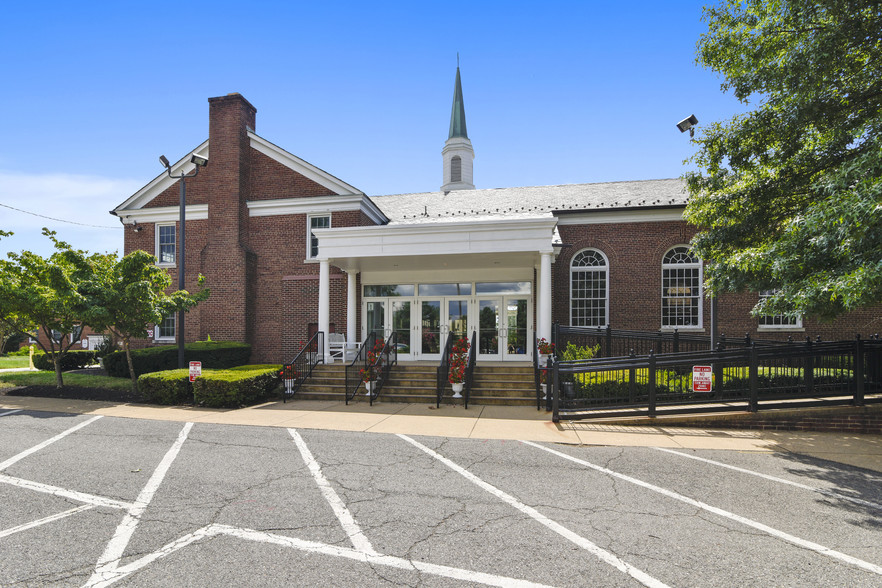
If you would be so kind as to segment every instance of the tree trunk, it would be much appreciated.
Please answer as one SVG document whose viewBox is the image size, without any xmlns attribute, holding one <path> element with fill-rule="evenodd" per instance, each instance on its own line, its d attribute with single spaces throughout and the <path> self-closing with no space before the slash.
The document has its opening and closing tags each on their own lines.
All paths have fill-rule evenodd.
<svg viewBox="0 0 882 588">
<path fill-rule="evenodd" d="M 126 354 L 127 364 L 129 369 L 132 385 L 132 390 L 133 394 L 138 395 L 137 377 L 133 366 L 133 362 L 129 346 L 129 338 L 125 337 L 127 338 L 123 338 L 124 349 Z"/>
<path fill-rule="evenodd" d="M 61 367 L 61 357 L 59 353 L 55 353 L 53 356 L 53 361 L 56 377 L 56 388 L 59 389 L 63 388 L 63 381 Z"/>
</svg>

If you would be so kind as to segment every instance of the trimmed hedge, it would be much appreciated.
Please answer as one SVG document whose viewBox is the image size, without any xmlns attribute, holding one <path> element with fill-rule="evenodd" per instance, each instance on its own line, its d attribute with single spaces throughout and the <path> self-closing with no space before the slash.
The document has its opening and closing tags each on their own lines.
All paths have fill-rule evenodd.
<svg viewBox="0 0 882 588">
<path fill-rule="evenodd" d="M 193 342 L 185 345 L 185 361 L 201 361 L 203 368 L 221 369 L 244 365 L 248 363 L 251 353 L 251 345 L 233 342 Z M 136 375 L 178 369 L 177 357 L 178 349 L 176 345 L 165 345 L 130 351 Z M 104 357 L 104 366 L 109 376 L 130 378 L 125 352 L 124 350 L 110 353 Z"/>
<path fill-rule="evenodd" d="M 81 369 L 97 361 L 94 351 L 86 350 L 67 351 L 61 358 L 61 371 L 67 371 L 77 369 Z M 34 354 L 34 365 L 38 370 L 49 371 L 54 371 L 54 364 L 51 356 L 44 353 Z"/>
<path fill-rule="evenodd" d="M 234 408 L 254 404 L 268 397 L 279 385 L 279 365 L 245 365 L 221 370 L 211 369 L 203 370 L 202 376 L 193 383 L 189 383 L 189 370 L 177 369 L 145 374 L 139 377 L 138 386 L 146 401 L 159 404 L 171 405 L 176 404 L 194 404 L 202 406 L 220 408 Z"/>
</svg>

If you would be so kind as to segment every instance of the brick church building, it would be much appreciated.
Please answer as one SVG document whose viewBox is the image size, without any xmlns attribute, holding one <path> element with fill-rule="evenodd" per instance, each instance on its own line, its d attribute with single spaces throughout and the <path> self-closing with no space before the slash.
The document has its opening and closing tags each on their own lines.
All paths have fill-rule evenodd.
<svg viewBox="0 0 882 588">
<path fill-rule="evenodd" d="M 211 297 L 186 315 L 185 340 L 233 340 L 253 344 L 253 363 L 289 362 L 314 331 L 344 334 L 348 343 L 363 341 L 370 331 L 384 337 L 397 331 L 399 361 L 438 361 L 448 332 L 479 335 L 478 361 L 531 361 L 534 337 L 550 338 L 553 323 L 641 330 L 710 333 L 710 304 L 702 289 L 703 265 L 687 249 L 696 228 L 682 220 L 687 197 L 683 180 L 675 179 L 475 190 L 473 179 L 474 151 L 467 132 L 460 73 L 457 69 L 449 134 L 442 150 L 442 184 L 438 192 L 372 196 L 269 141 L 256 133 L 256 108 L 238 93 L 209 99 L 209 138 L 113 210 L 125 227 L 125 253 L 140 249 L 156 254 L 158 264 L 176 275 L 179 246 L 179 180 L 171 177 L 194 172 L 193 155 L 210 160 L 186 185 L 185 287 L 194 291 L 199 273 L 205 276 Z M 717 331 L 732 336 L 844 339 L 880 331 L 882 311 L 873 307 L 824 324 L 807 317 L 770 316 L 757 319 L 748 314 L 762 293 L 724 294 L 718 301 Z M 154 327 L 148 344 L 166 344 L 176 341 L 175 316 Z"/>
</svg>

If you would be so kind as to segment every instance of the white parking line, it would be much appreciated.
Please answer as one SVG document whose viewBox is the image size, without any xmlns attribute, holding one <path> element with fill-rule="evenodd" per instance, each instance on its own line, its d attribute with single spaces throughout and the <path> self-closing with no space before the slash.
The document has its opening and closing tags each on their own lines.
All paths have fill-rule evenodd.
<svg viewBox="0 0 882 588">
<path fill-rule="evenodd" d="M 531 507 L 524 504 L 512 496 L 484 481 L 464 468 L 411 438 L 399 433 L 397 436 L 418 448 L 460 474 L 473 483 L 580 547 L 597 557 L 602 561 L 633 577 L 645 586 L 654 587 L 667 587 L 664 583 L 629 564 L 613 554 L 547 517 Z"/>
<path fill-rule="evenodd" d="M 835 491 L 814 487 L 797 482 L 758 472 L 701 457 L 665 448 L 655 447 L 653 449 L 721 467 L 762 478 L 775 482 L 792 486 L 850 502 L 882 511 L 882 504 L 880 504 L 846 495 Z"/>
<path fill-rule="evenodd" d="M 187 422 L 175 442 L 157 467 L 131 507 L 127 511 L 123 519 L 106 547 L 104 552 L 97 562 L 95 571 L 86 585 L 91 585 L 102 580 L 116 569 L 131 538 L 139 523 L 140 519 L 178 454 L 189 433 L 193 426 L 193 422 Z"/>
<path fill-rule="evenodd" d="M 78 424 L 51 438 L 0 463 L 0 472 L 28 456 L 48 446 L 72 433 L 89 425 L 102 417 L 102 415 L 98 415 L 88 420 Z"/>
<path fill-rule="evenodd" d="M 62 519 L 77 513 L 94 508 L 92 505 L 83 505 L 78 507 L 28 523 L 23 524 L 0 532 L 0 538 L 4 537 L 58 520 Z"/>
<path fill-rule="evenodd" d="M 376 552 L 364 534 L 345 504 L 324 476 L 319 465 L 302 438 L 295 429 L 288 429 L 303 459 L 324 496 L 356 550 L 376 556 Z"/>
<path fill-rule="evenodd" d="M 10 410 L 6 412 L 0 413 L 0 417 L 6 416 L 12 414 L 19 412 L 21 412 L 22 409 L 13 409 L 15 410 Z"/>
<path fill-rule="evenodd" d="M 882 567 L 834 550 L 819 544 L 797 537 L 755 521 L 660 487 L 586 461 L 529 441 L 520 442 L 558 456 L 562 458 L 661 494 L 674 499 L 751 527 L 798 546 L 853 565 L 876 574 L 882 575 Z"/>
<path fill-rule="evenodd" d="M 127 502 L 65 489 L 59 487 L 14 477 L 9 476 L 4 474 L 0 474 L 0 483 L 3 483 L 44 493 L 53 495 L 62 498 L 69 499 L 95 506 L 119 509 L 130 509 L 133 505 Z"/>
<path fill-rule="evenodd" d="M 158 560 L 174 553 L 202 539 L 214 536 L 225 535 L 256 542 L 273 544 L 312 553 L 344 558 L 368 564 L 372 566 L 383 566 L 487 585 L 505 588 L 552 588 L 546 585 L 535 583 L 520 579 L 411 560 L 393 556 L 366 553 L 361 550 L 299 539 L 266 532 L 218 524 L 212 524 L 180 538 L 147 555 L 124 566 L 120 566 L 105 578 L 97 582 L 85 584 L 90 588 L 104 588 Z"/>
</svg>

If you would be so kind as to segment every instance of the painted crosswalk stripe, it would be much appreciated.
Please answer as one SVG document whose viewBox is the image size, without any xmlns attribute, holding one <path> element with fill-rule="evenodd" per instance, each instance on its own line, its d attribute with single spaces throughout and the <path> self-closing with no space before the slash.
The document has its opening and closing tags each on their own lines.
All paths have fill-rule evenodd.
<svg viewBox="0 0 882 588">
<path fill-rule="evenodd" d="M 55 521 L 59 520 L 80 512 L 94 508 L 92 505 L 83 505 L 50 516 L 1 531 L 0 532 L 0 538 L 5 537 Z"/>
<path fill-rule="evenodd" d="M 0 471 L 6 469 L 24 458 L 45 448 L 59 440 L 89 425 L 102 417 L 101 414 L 74 426 L 51 438 L 0 463 Z"/>
</svg>

